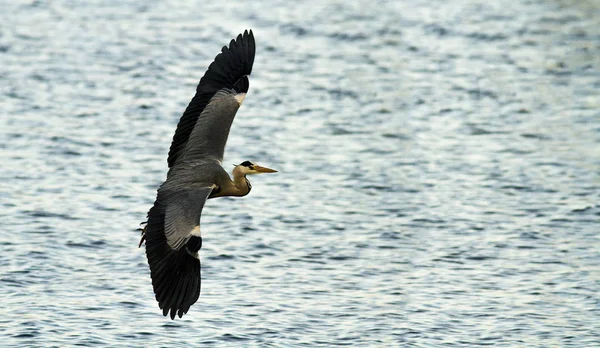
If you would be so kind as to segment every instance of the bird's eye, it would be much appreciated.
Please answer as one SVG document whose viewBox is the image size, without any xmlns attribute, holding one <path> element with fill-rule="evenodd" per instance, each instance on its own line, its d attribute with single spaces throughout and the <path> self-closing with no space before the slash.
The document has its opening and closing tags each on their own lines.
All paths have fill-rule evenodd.
<svg viewBox="0 0 600 348">
<path fill-rule="evenodd" d="M 254 165 L 249 161 L 245 161 L 241 163 L 242 166 L 251 167 Z"/>
</svg>

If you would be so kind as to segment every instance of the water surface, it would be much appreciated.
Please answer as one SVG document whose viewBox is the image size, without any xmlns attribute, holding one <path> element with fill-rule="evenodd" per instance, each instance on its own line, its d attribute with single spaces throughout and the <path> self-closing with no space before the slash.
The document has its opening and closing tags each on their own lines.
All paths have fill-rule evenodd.
<svg viewBox="0 0 600 348">
<path fill-rule="evenodd" d="M 2 4 L 0 34 L 0 152 L 2 167 L 0 171 L 0 297 L 0 337 L 6 346 L 74 346 L 329 347 L 339 345 L 363 347 L 600 347 L 600 111 L 600 6 L 592 1 L 429 1 L 182 2 L 169 0 L 142 5 L 132 1 L 33 1 Z M 205 69 L 223 45 L 246 28 L 253 28 L 258 46 L 249 93 L 233 125 L 224 163 L 228 166 L 249 159 L 281 171 L 276 175 L 252 177 L 253 193 L 242 199 L 211 199 L 203 214 L 202 289 L 200 300 L 181 321 L 164 319 L 155 301 L 143 248 L 138 250 L 139 234 L 136 230 L 155 198 L 155 190 L 165 177 L 167 153 L 175 126 Z"/>
</svg>

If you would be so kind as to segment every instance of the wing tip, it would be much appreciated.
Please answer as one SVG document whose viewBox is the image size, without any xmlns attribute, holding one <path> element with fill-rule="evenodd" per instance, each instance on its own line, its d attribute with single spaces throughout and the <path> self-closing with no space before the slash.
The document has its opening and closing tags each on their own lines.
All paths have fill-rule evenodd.
<svg viewBox="0 0 600 348">
<path fill-rule="evenodd" d="M 198 300 L 200 292 L 200 264 L 198 259 L 194 259 L 188 255 L 186 251 L 177 251 L 186 254 L 177 259 L 181 262 L 188 262 L 187 266 L 181 265 L 171 265 L 171 269 L 166 272 L 177 272 L 178 276 L 167 279 L 153 279 L 153 285 L 157 302 L 160 309 L 162 309 L 163 316 L 169 316 L 173 321 L 177 315 L 180 318 L 187 313 L 190 307 Z M 167 282 L 164 287 L 157 284 Z"/>
</svg>

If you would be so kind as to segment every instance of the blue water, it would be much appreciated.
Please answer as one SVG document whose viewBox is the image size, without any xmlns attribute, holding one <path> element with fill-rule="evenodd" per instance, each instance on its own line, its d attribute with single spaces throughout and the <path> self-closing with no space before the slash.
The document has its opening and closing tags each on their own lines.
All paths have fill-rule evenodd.
<svg viewBox="0 0 600 348">
<path fill-rule="evenodd" d="M 69 346 L 328 347 L 342 345 L 361 347 L 600 347 L 600 4 L 594 1 L 492 1 L 464 0 L 251 2 L 231 1 L 200 2 L 160 1 L 144 5 L 134 1 L 59 1 L 1 2 L 0 23 L 0 334 L 1 346 Z M 182 320 L 164 318 L 155 301 L 138 229 L 167 171 L 166 157 L 175 127 L 202 74 L 223 45 L 246 28 L 253 29 L 258 45 L 249 94 L 233 123 L 224 165 L 250 160 L 280 170 L 276 175 L 252 177 L 253 190 L 247 198 L 210 200 L 203 213 L 202 295 Z"/>
</svg>

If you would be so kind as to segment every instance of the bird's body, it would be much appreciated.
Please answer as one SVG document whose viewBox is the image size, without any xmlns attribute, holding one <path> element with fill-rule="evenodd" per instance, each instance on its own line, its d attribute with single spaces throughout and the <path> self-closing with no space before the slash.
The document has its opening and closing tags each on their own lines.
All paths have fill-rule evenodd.
<svg viewBox="0 0 600 348">
<path fill-rule="evenodd" d="M 248 76 L 252 69 L 255 49 L 253 33 L 246 31 L 221 51 L 200 81 L 195 95 L 181 118 L 174 136 L 168 159 L 169 169 L 166 180 L 158 189 L 156 201 L 148 213 L 148 221 L 142 232 L 141 244 L 146 241 L 146 253 L 150 267 L 152 282 L 157 301 L 165 316 L 170 312 L 172 320 L 176 314 L 181 318 L 198 299 L 200 292 L 200 264 L 198 252 L 202 245 L 200 218 L 206 199 L 227 196 L 245 196 L 250 192 L 251 186 L 245 175 L 251 174 L 276 172 L 248 161 L 236 166 L 233 171 L 233 181 L 221 165 L 226 142 L 233 119 L 244 98 L 249 86 Z"/>
</svg>

